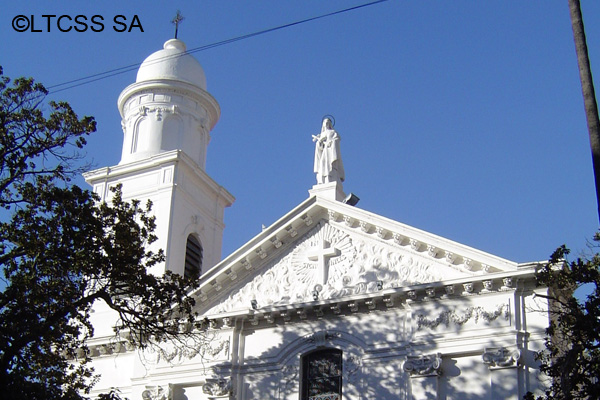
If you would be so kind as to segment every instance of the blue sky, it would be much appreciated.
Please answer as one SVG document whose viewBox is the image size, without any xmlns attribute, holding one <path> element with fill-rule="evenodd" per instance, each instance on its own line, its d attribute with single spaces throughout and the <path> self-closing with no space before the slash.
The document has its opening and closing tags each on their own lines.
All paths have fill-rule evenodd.
<svg viewBox="0 0 600 400">
<path fill-rule="evenodd" d="M 346 175 L 345 190 L 361 197 L 359 207 L 517 262 L 546 259 L 563 242 L 579 253 L 598 227 L 590 153 L 567 1 L 391 1 L 195 53 L 206 73 L 209 91 L 221 105 L 222 113 L 209 146 L 207 172 L 238 199 L 227 211 L 223 253 L 224 257 L 303 200 L 314 183 L 312 134 L 319 133 L 322 115 L 333 114 L 340 134 Z M 48 86 L 140 62 L 174 35 L 170 20 L 179 8 L 185 17 L 178 37 L 194 48 L 368 2 L 355 0 L 249 1 L 56 1 L 4 2 L 0 20 L 0 62 L 7 76 L 32 76 Z M 119 92 L 136 79 L 134 71 L 58 93 L 50 98 L 67 100 L 80 115 L 95 115 L 99 131 L 89 140 L 88 157 L 98 167 L 119 163 L 123 135 L 116 103 Z M 12 18 L 21 14 L 41 19 L 43 14 L 103 16 L 103 32 L 59 32 L 54 24 L 49 32 L 16 32 L 11 26 Z M 600 1 L 581 1 L 593 68 L 600 68 Z M 144 31 L 114 32 L 113 16 L 138 17 Z"/>
</svg>

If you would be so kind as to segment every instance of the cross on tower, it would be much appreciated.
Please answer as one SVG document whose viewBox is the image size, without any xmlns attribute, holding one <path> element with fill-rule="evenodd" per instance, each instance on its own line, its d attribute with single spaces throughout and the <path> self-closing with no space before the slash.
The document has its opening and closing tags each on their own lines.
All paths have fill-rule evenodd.
<svg viewBox="0 0 600 400">
<path fill-rule="evenodd" d="M 321 239 L 321 242 L 313 249 L 309 250 L 307 255 L 309 260 L 313 261 L 317 261 L 317 281 L 320 277 L 321 282 L 319 282 L 323 285 L 327 283 L 328 277 L 329 258 L 337 256 L 340 254 L 340 251 L 334 247 L 330 247 L 330 243 L 324 239 Z"/>
<path fill-rule="evenodd" d="M 183 21 L 186 18 L 184 18 L 179 10 L 177 10 L 176 15 L 171 21 L 174 25 L 175 24 L 176 29 L 175 30 L 175 39 L 177 39 L 178 35 L 178 27 L 179 23 Z"/>
</svg>

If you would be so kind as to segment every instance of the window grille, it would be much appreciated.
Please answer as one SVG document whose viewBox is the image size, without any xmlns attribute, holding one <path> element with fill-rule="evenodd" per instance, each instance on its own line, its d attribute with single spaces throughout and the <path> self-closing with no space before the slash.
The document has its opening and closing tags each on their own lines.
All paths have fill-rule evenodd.
<svg viewBox="0 0 600 400">
<path fill-rule="evenodd" d="M 201 245 L 197 238 L 193 235 L 189 235 L 187 240 L 185 261 L 184 276 L 186 278 L 194 278 L 200 276 L 201 272 L 202 262 L 202 256 L 203 250 Z"/>
<path fill-rule="evenodd" d="M 306 355 L 302 358 L 303 370 L 301 386 L 302 396 L 302 400 L 341 400 L 342 396 L 342 351 L 335 349 L 316 350 Z"/>
</svg>

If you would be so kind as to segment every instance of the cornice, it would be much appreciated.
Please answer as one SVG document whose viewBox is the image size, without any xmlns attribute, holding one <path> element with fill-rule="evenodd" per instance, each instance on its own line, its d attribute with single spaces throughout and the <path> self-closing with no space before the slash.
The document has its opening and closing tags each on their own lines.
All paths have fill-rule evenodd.
<svg viewBox="0 0 600 400">
<path fill-rule="evenodd" d="M 150 93 L 154 93 L 159 90 L 166 92 L 179 94 L 192 99 L 202 105 L 209 113 L 211 124 L 209 131 L 213 129 L 220 117 L 220 106 L 214 97 L 208 92 L 194 85 L 185 82 L 162 79 L 145 81 L 133 83 L 125 88 L 121 93 L 118 99 L 118 107 L 122 118 L 124 118 L 124 113 L 123 108 L 128 99 L 135 95 Z"/>
<path fill-rule="evenodd" d="M 114 181 L 130 175 L 140 174 L 142 172 L 177 164 L 191 171 L 190 175 L 201 182 L 201 186 L 208 189 L 218 197 L 223 199 L 226 204 L 230 205 L 235 201 L 235 197 L 215 181 L 201 168 L 186 153 L 181 150 L 173 150 L 154 155 L 148 158 L 110 167 L 105 167 L 90 171 L 83 174 L 85 180 L 92 185 L 100 181 Z"/>
<path fill-rule="evenodd" d="M 262 327 L 287 324 L 308 320 L 315 320 L 327 317 L 344 317 L 374 312 L 380 312 L 392 309 L 402 309 L 435 303 L 435 302 L 475 300 L 487 296 L 505 293 L 512 293 L 519 288 L 528 285 L 534 286 L 536 269 L 532 267 L 518 271 L 511 271 L 481 276 L 399 287 L 339 298 L 277 306 L 261 307 L 258 303 L 254 309 L 252 304 L 248 304 L 248 309 L 216 314 L 208 314 L 200 316 L 208 329 L 229 329 L 238 321 L 244 321 L 254 327 Z"/>
<path fill-rule="evenodd" d="M 321 220 L 325 220 L 330 224 L 349 233 L 366 237 L 386 245 L 412 252 L 470 275 L 480 280 L 493 279 L 494 274 L 507 272 L 511 274 L 521 270 L 530 270 L 540 263 L 519 264 L 432 234 L 343 203 L 316 197 L 310 197 L 270 226 L 265 229 L 202 276 L 200 286 L 196 293 L 201 302 L 207 304 L 217 298 L 230 287 L 260 268 L 283 250 L 282 245 L 291 243 Z"/>
</svg>

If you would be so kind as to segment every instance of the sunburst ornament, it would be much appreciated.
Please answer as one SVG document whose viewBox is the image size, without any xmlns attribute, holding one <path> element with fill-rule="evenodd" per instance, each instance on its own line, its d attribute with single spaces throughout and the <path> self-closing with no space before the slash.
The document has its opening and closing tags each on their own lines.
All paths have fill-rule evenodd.
<svg viewBox="0 0 600 400">
<path fill-rule="evenodd" d="M 350 267 L 355 257 L 355 253 L 350 236 L 343 232 L 326 223 L 320 223 L 313 231 L 309 233 L 307 238 L 296 247 L 290 259 L 291 268 L 299 281 L 310 286 L 315 285 L 325 286 L 339 280 Z"/>
</svg>

